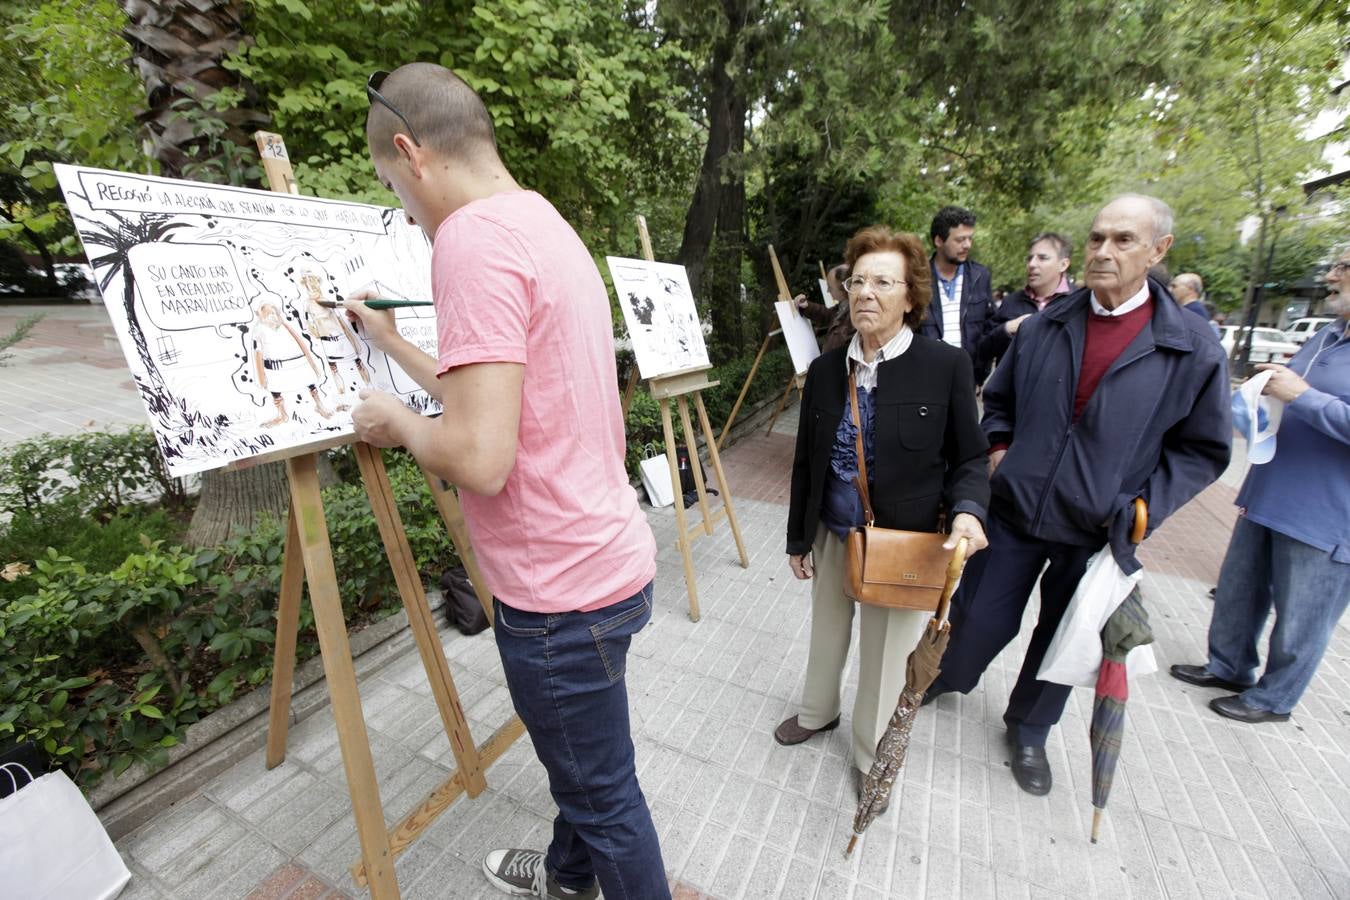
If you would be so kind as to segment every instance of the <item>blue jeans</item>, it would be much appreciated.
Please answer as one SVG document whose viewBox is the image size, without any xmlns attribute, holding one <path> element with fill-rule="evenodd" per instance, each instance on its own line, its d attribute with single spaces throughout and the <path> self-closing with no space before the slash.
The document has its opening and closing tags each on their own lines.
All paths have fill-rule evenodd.
<svg viewBox="0 0 1350 900">
<path fill-rule="evenodd" d="M 1017 744 L 1044 747 L 1051 727 L 1059 721 L 1072 689 L 1068 686 L 1039 680 L 1037 675 L 1046 651 L 1095 549 L 1043 540 L 1024 534 L 994 512 L 987 518 L 988 547 L 970 558 L 952 602 L 950 620 L 952 628 L 950 642 L 941 661 L 941 673 L 928 692 L 935 696 L 952 691 L 968 693 L 977 685 L 988 666 L 1021 629 L 1023 615 L 1031 594 L 1039 578 L 1041 599 L 1039 614 L 1004 715 L 1005 723 Z"/>
<path fill-rule="evenodd" d="M 1209 660 L 1206 667 L 1210 673 L 1237 683 L 1253 682 L 1260 664 L 1257 642 L 1273 607 L 1275 614 L 1265 671 L 1240 697 L 1251 706 L 1278 713 L 1290 713 L 1313 678 L 1334 629 L 1350 599 L 1350 565 L 1332 561 L 1330 554 L 1239 516 L 1221 569 L 1209 634 Z"/>
<path fill-rule="evenodd" d="M 656 832 L 636 775 L 625 679 L 625 662 L 631 639 L 651 618 L 652 583 L 630 598 L 595 611 L 548 614 L 525 612 L 495 600 L 495 635 L 513 705 L 532 738 L 535 751 L 548 773 L 551 792 L 559 810 L 546 860 L 547 869 L 564 888 L 588 889 L 597 878 L 607 900 L 666 898 L 670 896 Z"/>
</svg>

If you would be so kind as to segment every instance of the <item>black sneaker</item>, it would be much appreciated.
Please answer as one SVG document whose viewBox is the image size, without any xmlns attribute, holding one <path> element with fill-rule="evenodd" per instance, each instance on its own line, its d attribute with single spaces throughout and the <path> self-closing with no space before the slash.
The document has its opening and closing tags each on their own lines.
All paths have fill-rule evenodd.
<svg viewBox="0 0 1350 900">
<path fill-rule="evenodd" d="M 598 883 L 585 890 L 574 890 L 559 885 L 554 877 L 546 872 L 545 853 L 524 849 L 498 849 L 489 852 L 484 858 L 482 866 L 484 874 L 490 883 L 503 892 L 518 896 L 531 896 L 552 900 L 600 900 L 601 896 Z"/>
</svg>

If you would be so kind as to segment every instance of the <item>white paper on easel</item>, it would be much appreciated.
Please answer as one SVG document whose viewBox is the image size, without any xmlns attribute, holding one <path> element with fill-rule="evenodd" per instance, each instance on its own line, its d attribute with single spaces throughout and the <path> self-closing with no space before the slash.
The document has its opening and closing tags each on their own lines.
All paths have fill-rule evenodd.
<svg viewBox="0 0 1350 900">
<path fill-rule="evenodd" d="M 775 306 L 796 374 L 804 374 L 812 361 L 820 355 L 820 349 L 810 322 L 798 312 L 789 301 L 777 301 Z"/>
<path fill-rule="evenodd" d="M 606 257 L 640 372 L 645 380 L 692 368 L 710 365 L 701 326 L 684 266 L 637 259 Z"/>
<path fill-rule="evenodd" d="M 393 393 L 417 412 L 436 413 L 441 408 L 393 360 L 370 344 L 341 311 L 321 304 L 366 288 L 392 300 L 430 298 L 430 247 L 421 230 L 409 225 L 403 211 L 362 204 L 57 164 L 55 173 L 101 289 L 103 300 L 170 475 L 180 476 L 353 434 L 350 414 L 360 390 L 368 386 Z M 430 306 L 397 310 L 399 332 L 424 349 L 436 347 L 435 315 Z"/>
<path fill-rule="evenodd" d="M 818 279 L 818 283 L 824 304 L 828 308 L 832 308 L 837 305 L 837 301 L 830 291 L 828 283 L 826 279 Z"/>
</svg>

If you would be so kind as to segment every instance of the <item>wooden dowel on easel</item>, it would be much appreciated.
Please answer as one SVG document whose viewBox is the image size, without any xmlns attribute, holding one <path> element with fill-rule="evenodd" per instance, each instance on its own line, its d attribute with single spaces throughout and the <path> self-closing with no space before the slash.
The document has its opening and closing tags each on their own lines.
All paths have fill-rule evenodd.
<svg viewBox="0 0 1350 900">
<path fill-rule="evenodd" d="M 697 436 L 692 426 L 687 401 L 683 394 L 676 398 L 681 423 L 686 442 L 686 448 L 690 458 L 691 473 L 693 478 L 702 516 L 705 534 L 709 535 L 713 534 L 713 524 L 702 472 L 702 467 L 697 446 Z"/>
<path fill-rule="evenodd" d="M 265 765 L 269 770 L 284 762 L 289 723 L 299 615 L 305 575 L 295 509 L 293 505 L 288 509 L 288 522 L 283 554 L 283 567 L 278 606 L 276 636 L 274 647 L 274 664 L 269 705 L 269 718 Z"/>
<path fill-rule="evenodd" d="M 818 264 L 820 269 L 821 279 L 828 279 L 826 268 L 824 267 L 823 260 L 818 260 Z"/>
<path fill-rule="evenodd" d="M 716 441 L 717 449 L 722 449 L 725 439 L 731 428 L 744 401 L 759 366 L 772 338 L 782 333 L 781 329 L 771 332 L 763 339 L 737 399 Z"/>
<path fill-rule="evenodd" d="M 631 369 L 621 404 L 621 411 L 625 422 L 631 406 L 631 402 L 639 380 L 639 371 L 635 360 Z M 644 214 L 637 214 L 636 220 L 642 252 L 645 259 L 655 262 L 654 254 Z"/>
<path fill-rule="evenodd" d="M 770 244 L 768 248 L 771 264 L 779 295 L 779 300 L 787 302 L 794 316 L 799 316 L 800 312 L 797 309 L 781 269 L 774 247 Z"/>
</svg>

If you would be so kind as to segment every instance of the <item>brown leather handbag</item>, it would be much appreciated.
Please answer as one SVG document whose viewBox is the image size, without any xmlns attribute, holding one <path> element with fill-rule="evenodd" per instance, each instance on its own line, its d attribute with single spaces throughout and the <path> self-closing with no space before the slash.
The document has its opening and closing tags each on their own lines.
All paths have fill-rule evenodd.
<svg viewBox="0 0 1350 900">
<path fill-rule="evenodd" d="M 844 595 L 857 602 L 890 608 L 936 612 L 943 590 L 950 553 L 942 547 L 947 537 L 944 533 L 915 532 L 877 527 L 867 485 L 866 466 L 855 379 L 850 370 L 849 383 L 851 413 L 855 428 L 858 477 L 854 480 L 863 505 L 866 524 L 851 531 L 847 536 Z"/>
</svg>

